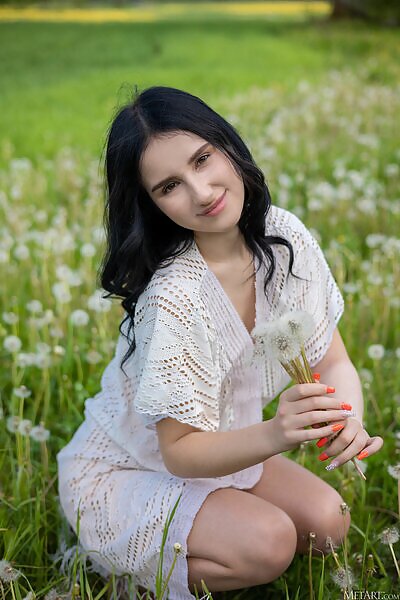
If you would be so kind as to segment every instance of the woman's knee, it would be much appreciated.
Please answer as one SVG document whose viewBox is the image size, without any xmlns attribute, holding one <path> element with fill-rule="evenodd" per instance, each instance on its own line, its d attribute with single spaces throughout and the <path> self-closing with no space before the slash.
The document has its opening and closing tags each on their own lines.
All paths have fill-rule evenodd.
<svg viewBox="0 0 400 600">
<path fill-rule="evenodd" d="M 256 585 L 270 582 L 279 577 L 288 567 L 291 563 L 295 554 L 297 543 L 297 535 L 296 528 L 292 520 L 283 510 L 276 508 L 276 512 L 273 519 L 270 518 L 258 525 L 257 530 L 257 534 L 254 538 L 254 544 L 251 552 L 247 554 L 242 563 L 243 577 L 248 579 L 248 585 Z"/>
<path fill-rule="evenodd" d="M 316 527 L 315 525 L 317 537 L 315 545 L 320 550 L 328 554 L 335 548 L 340 547 L 349 530 L 351 520 L 349 508 L 338 492 L 332 488 L 325 496 L 321 508 L 315 516 Z"/>
</svg>

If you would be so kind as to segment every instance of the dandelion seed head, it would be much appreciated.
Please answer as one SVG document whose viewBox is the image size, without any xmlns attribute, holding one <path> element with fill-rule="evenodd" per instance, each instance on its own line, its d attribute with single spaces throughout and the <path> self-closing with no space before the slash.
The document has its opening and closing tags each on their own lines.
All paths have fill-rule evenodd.
<svg viewBox="0 0 400 600">
<path fill-rule="evenodd" d="M 22 600 L 35 600 L 36 596 L 35 596 L 34 592 L 30 591 L 28 593 Z"/>
<path fill-rule="evenodd" d="M 75 310 L 71 313 L 69 318 L 72 325 L 77 326 L 85 326 L 88 324 L 89 320 L 89 314 L 85 311 L 80 309 L 76 309 L 78 310 Z"/>
<path fill-rule="evenodd" d="M 300 345 L 304 344 L 306 341 L 312 334 L 315 328 L 315 324 L 311 315 L 305 311 L 295 311 L 284 314 L 281 318 L 280 321 L 284 329 L 287 327 Z"/>
<path fill-rule="evenodd" d="M 393 544 L 398 542 L 400 538 L 400 534 L 399 530 L 396 526 L 392 526 L 387 528 L 383 530 L 379 536 L 380 542 L 386 545 Z"/>
<path fill-rule="evenodd" d="M 15 415 L 8 417 L 6 421 L 6 426 L 7 430 L 11 433 L 15 433 L 17 430 L 21 419 L 18 415 Z"/>
<path fill-rule="evenodd" d="M 17 431 L 22 435 L 24 436 L 28 436 L 32 428 L 32 424 L 31 420 L 27 419 L 21 419 L 18 425 Z"/>
<path fill-rule="evenodd" d="M 18 316 L 13 312 L 3 312 L 2 317 L 3 320 L 6 324 L 11 325 L 16 324 L 18 321 Z"/>
<path fill-rule="evenodd" d="M 388 473 L 394 478 L 398 480 L 400 480 L 400 463 L 396 465 L 389 465 L 387 468 Z"/>
<path fill-rule="evenodd" d="M 340 509 L 342 514 L 344 515 L 348 512 L 350 512 L 350 509 L 346 502 L 344 502 L 340 504 Z"/>
<path fill-rule="evenodd" d="M 15 581 L 21 576 L 21 572 L 13 567 L 9 561 L 2 559 L 0 562 L 0 580 L 7 583 Z"/>
<path fill-rule="evenodd" d="M 13 393 L 16 397 L 23 398 L 27 398 L 31 396 L 32 392 L 24 385 L 21 386 L 13 389 Z"/>
<path fill-rule="evenodd" d="M 14 335 L 10 335 L 5 338 L 3 342 L 3 346 L 5 350 L 11 353 L 15 353 L 19 351 L 22 346 L 22 342 L 21 342 L 20 338 Z"/>
<path fill-rule="evenodd" d="M 367 351 L 369 357 L 374 360 L 380 360 L 384 357 L 385 353 L 385 349 L 383 345 L 379 344 L 370 345 Z"/>
<path fill-rule="evenodd" d="M 34 441 L 43 442 L 44 442 L 48 440 L 50 436 L 50 431 L 46 429 L 43 425 L 38 425 L 31 428 L 29 435 Z"/>
<path fill-rule="evenodd" d="M 88 362 L 90 364 L 98 364 L 102 359 L 102 355 L 98 352 L 95 350 L 91 350 L 87 352 L 86 357 L 86 362 Z"/>
<path fill-rule="evenodd" d="M 27 310 L 31 313 L 34 314 L 38 314 L 42 312 L 43 308 L 42 303 L 38 300 L 33 300 L 29 301 L 26 305 Z"/>
<path fill-rule="evenodd" d="M 334 582 L 341 590 L 353 587 L 354 577 L 351 569 L 345 569 L 344 567 L 340 567 L 331 573 L 331 577 Z"/>
</svg>

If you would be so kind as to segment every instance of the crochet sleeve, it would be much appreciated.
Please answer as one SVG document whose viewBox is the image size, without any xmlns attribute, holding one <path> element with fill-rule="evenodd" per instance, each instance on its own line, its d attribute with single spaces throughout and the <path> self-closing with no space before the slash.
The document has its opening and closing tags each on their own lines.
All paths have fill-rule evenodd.
<svg viewBox="0 0 400 600">
<path fill-rule="evenodd" d="M 156 422 L 165 417 L 170 417 L 205 431 L 217 431 L 219 426 L 219 401 L 220 379 L 212 349 L 211 335 L 201 304 L 194 300 L 191 292 L 180 289 L 179 285 L 167 283 L 162 287 L 160 285 L 138 300 L 135 316 L 135 333 L 136 349 L 129 363 L 128 375 L 134 381 L 133 400 L 133 407 L 136 412 L 140 413 L 147 427 L 154 429 Z"/>
<path fill-rule="evenodd" d="M 312 315 L 315 325 L 314 333 L 305 344 L 305 351 L 311 366 L 315 366 L 323 357 L 330 346 L 335 329 L 344 309 L 344 300 L 321 249 L 318 243 L 304 224 L 292 213 L 290 217 L 291 240 L 293 245 L 295 256 L 293 268 L 293 272 L 303 279 L 297 279 L 289 275 L 293 287 L 291 291 L 292 305 L 290 310 L 303 310 Z"/>
</svg>

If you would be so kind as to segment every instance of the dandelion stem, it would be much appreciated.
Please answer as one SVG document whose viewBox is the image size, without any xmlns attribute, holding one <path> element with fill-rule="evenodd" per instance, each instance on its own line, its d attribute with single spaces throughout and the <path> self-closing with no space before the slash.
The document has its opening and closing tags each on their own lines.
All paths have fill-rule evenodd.
<svg viewBox="0 0 400 600">
<path fill-rule="evenodd" d="M 396 556 L 393 548 L 393 544 L 391 542 L 389 545 L 393 558 L 393 559 L 396 569 L 398 576 L 399 580 L 400 578 L 400 571 Z"/>
</svg>

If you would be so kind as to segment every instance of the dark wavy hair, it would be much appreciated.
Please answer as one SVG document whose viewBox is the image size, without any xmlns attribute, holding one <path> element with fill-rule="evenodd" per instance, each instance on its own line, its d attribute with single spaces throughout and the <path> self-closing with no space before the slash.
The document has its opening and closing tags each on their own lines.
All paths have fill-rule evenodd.
<svg viewBox="0 0 400 600">
<path fill-rule="evenodd" d="M 133 100 L 118 110 L 108 131 L 105 147 L 106 202 L 104 220 L 107 237 L 107 248 L 99 271 L 101 285 L 108 293 L 107 297 L 121 298 L 126 314 L 118 329 L 128 340 L 129 348 L 121 363 L 121 368 L 135 350 L 134 322 L 136 303 L 156 270 L 170 264 L 174 257 L 185 252 L 194 240 L 193 231 L 177 224 L 164 214 L 151 199 L 141 182 L 140 160 L 152 137 L 170 132 L 188 131 L 195 134 L 212 144 L 226 155 L 243 181 L 245 193 L 244 206 L 238 225 L 248 248 L 262 262 L 267 256 L 269 264 L 264 284 L 264 292 L 275 270 L 275 261 L 271 245 L 278 244 L 286 246 L 290 252 L 289 272 L 296 277 L 292 272 L 294 258 L 292 245 L 282 237 L 265 235 L 265 221 L 271 205 L 271 197 L 262 172 L 255 163 L 249 150 L 234 127 L 199 98 L 179 89 L 155 85 L 141 92 L 135 91 Z M 123 333 L 122 326 L 128 320 L 128 334 Z"/>
</svg>

